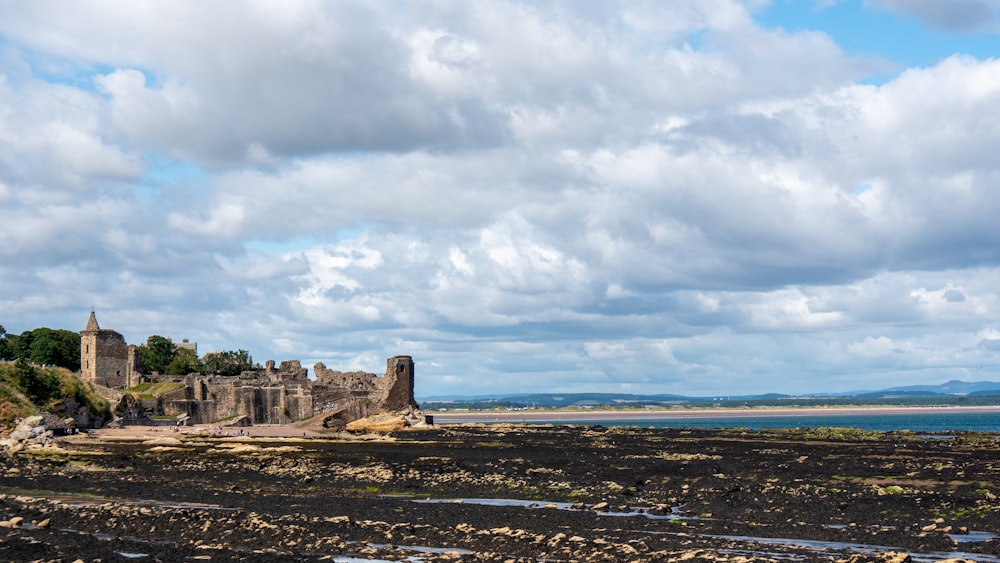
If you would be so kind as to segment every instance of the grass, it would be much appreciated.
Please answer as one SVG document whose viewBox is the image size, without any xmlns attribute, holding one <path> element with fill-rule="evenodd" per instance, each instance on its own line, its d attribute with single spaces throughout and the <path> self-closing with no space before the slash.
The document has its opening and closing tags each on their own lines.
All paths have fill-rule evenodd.
<svg viewBox="0 0 1000 563">
<path fill-rule="evenodd" d="M 12 427 L 15 420 L 36 414 L 38 410 L 23 394 L 6 381 L 0 381 L 0 425 L 7 427 Z"/>
<path fill-rule="evenodd" d="M 486 448 L 507 449 L 516 447 L 515 445 L 507 442 L 495 441 L 486 441 L 482 442 L 477 442 L 476 447 L 482 448 Z"/>
<path fill-rule="evenodd" d="M 931 510 L 931 514 L 936 517 L 944 518 L 946 520 L 973 518 L 981 519 L 986 517 L 990 513 L 996 509 L 989 507 L 976 506 L 978 507 L 962 508 L 951 510 L 938 509 L 936 510 Z"/>
<path fill-rule="evenodd" d="M 96 417 L 110 417 L 111 410 L 110 403 L 95 392 L 74 373 L 64 368 L 43 368 L 31 365 L 19 368 L 14 362 L 0 362 L 0 426 L 11 428 L 16 419 L 37 414 L 43 409 L 59 416 L 69 416 L 64 412 L 67 398 L 81 405 L 87 405 Z M 31 370 L 26 375 L 33 376 L 36 380 L 46 382 L 46 393 L 38 398 L 39 403 L 35 404 L 26 392 L 23 374 L 17 370 Z"/>
<path fill-rule="evenodd" d="M 60 462 L 64 463 L 68 462 L 71 455 L 70 453 L 63 450 L 50 449 L 46 449 L 28 449 L 21 452 L 21 455 L 28 456 L 37 460 L 46 460 L 52 462 Z"/>
<path fill-rule="evenodd" d="M 184 382 L 180 381 L 167 382 L 153 383 L 149 382 L 140 384 L 132 388 L 126 389 L 126 393 L 131 394 L 140 400 L 153 400 L 163 395 L 186 388 Z"/>
</svg>

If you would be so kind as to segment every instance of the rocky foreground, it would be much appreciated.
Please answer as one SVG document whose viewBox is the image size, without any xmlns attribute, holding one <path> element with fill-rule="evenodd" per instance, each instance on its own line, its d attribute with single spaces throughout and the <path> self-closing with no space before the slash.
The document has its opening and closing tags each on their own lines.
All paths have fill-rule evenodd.
<svg viewBox="0 0 1000 563">
<path fill-rule="evenodd" d="M 469 425 L 410 430 L 386 436 L 333 436 L 325 438 L 226 437 L 165 432 L 155 437 L 74 436 L 0 457 L 0 561 L 356 561 L 361 559 L 424 561 L 931 561 L 954 559 L 1000 562 L 1000 441 L 993 435 L 922 436 L 911 433 L 885 434 L 836 429 L 763 431 Z"/>
</svg>

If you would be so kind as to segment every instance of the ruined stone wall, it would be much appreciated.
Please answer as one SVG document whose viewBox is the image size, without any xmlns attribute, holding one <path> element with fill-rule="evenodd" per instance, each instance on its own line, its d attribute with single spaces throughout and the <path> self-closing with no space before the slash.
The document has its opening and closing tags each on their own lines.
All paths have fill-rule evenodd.
<svg viewBox="0 0 1000 563">
<path fill-rule="evenodd" d="M 164 415 L 175 416 L 182 414 L 186 414 L 191 417 L 190 422 L 194 424 L 206 424 L 219 419 L 218 412 L 218 403 L 209 388 L 209 384 L 203 377 L 189 376 L 184 379 L 185 388 L 162 395 L 160 399 L 161 408 Z"/>
<path fill-rule="evenodd" d="M 185 380 L 186 388 L 163 399 L 163 410 L 165 415 L 189 414 L 192 424 L 207 424 L 220 420 L 244 416 L 253 424 L 284 424 L 311 417 L 313 413 L 312 388 L 307 379 L 305 385 L 289 384 L 276 385 L 265 378 L 250 380 L 243 378 L 213 378 L 191 377 Z"/>
<path fill-rule="evenodd" d="M 173 401 L 178 400 L 185 400 L 189 399 L 192 391 L 191 387 L 185 387 L 187 388 L 180 389 L 163 394 L 161 397 L 164 400 L 169 400 Z"/>
<path fill-rule="evenodd" d="M 385 375 L 381 377 L 367 372 L 342 372 L 328 369 L 321 363 L 315 364 L 316 381 L 308 380 L 308 371 L 298 360 L 284 361 L 277 366 L 273 360 L 268 360 L 266 370 L 245 372 L 236 377 L 203 376 L 191 375 L 184 379 L 185 388 L 162 396 L 154 403 L 136 402 L 135 409 L 171 416 L 187 414 L 193 424 L 205 424 L 224 419 L 246 416 L 252 424 L 282 424 L 310 418 L 315 415 L 328 414 L 345 423 L 380 413 L 406 411 L 418 408 L 413 398 L 414 366 L 411 356 L 396 356 L 388 359 Z M 87 326 L 81 333 L 81 377 L 118 404 L 122 395 L 113 389 L 138 385 L 144 378 L 139 369 L 137 346 L 127 346 L 122 335 L 113 330 L 101 330 L 92 311 Z"/>
<path fill-rule="evenodd" d="M 264 375 L 273 382 L 280 383 L 300 383 L 308 381 L 308 372 L 307 368 L 303 368 L 299 360 L 294 360 L 282 361 L 279 367 L 275 368 L 275 361 L 269 360 L 266 364 Z"/>
<path fill-rule="evenodd" d="M 128 371 L 128 350 L 123 336 L 114 330 L 101 330 L 97 322 L 95 313 L 91 311 L 89 319 L 85 329 L 81 333 L 81 379 L 87 382 L 111 388 L 123 387 L 126 382 Z"/>
<path fill-rule="evenodd" d="M 394 356 L 387 360 L 386 374 L 377 382 L 382 408 L 388 411 L 403 411 L 418 407 L 413 397 L 414 384 L 414 364 L 411 356 Z"/>
<path fill-rule="evenodd" d="M 125 386 L 128 388 L 134 387 L 138 385 L 142 382 L 142 374 L 139 365 L 139 359 L 138 346 L 133 344 L 127 346 L 126 381 Z"/>
<path fill-rule="evenodd" d="M 314 404 L 311 384 L 304 385 L 288 386 L 284 397 L 286 412 L 291 422 L 302 420 L 309 418 L 314 415 Z"/>
<path fill-rule="evenodd" d="M 113 404 L 121 400 L 124 394 L 117 390 L 105 387 L 99 384 L 93 383 L 91 386 L 93 390 Z"/>
<path fill-rule="evenodd" d="M 342 411 L 346 409 L 352 397 L 352 393 L 344 387 L 327 385 L 316 382 L 312 387 L 312 394 L 313 408 L 315 413 L 334 413 Z"/>
<path fill-rule="evenodd" d="M 108 330 L 100 330 L 88 341 L 87 345 L 92 346 L 95 352 L 92 375 L 94 383 L 113 388 L 124 387 L 128 370 L 128 353 L 126 344 L 122 335 L 114 331 Z"/>
<path fill-rule="evenodd" d="M 289 397 L 288 389 L 282 386 L 243 386 L 234 388 L 236 392 L 237 415 L 246 415 L 252 424 L 286 424 L 301 417 L 301 410 L 305 406 L 301 396 Z M 307 402 L 310 409 L 307 413 L 311 414 L 311 402 Z"/>
<path fill-rule="evenodd" d="M 218 419 L 217 414 L 216 402 L 211 400 L 199 401 L 184 399 L 182 400 L 161 400 L 159 406 L 162 410 L 163 414 L 169 416 L 175 416 L 185 414 L 190 417 L 189 423 L 194 424 L 207 424 Z"/>
<path fill-rule="evenodd" d="M 396 356 L 387 360 L 386 374 L 381 377 L 365 372 L 343 372 L 327 369 L 323 363 L 317 363 L 314 368 L 316 380 L 313 386 L 313 404 L 315 414 L 329 414 L 328 426 L 344 425 L 351 421 L 386 412 L 406 411 L 419 408 L 413 397 L 414 375 L 414 365 L 411 356 Z"/>
<path fill-rule="evenodd" d="M 352 372 L 343 372 L 327 369 L 323 363 L 316 363 L 313 368 L 317 384 L 327 385 L 333 387 L 341 387 L 351 391 L 375 392 L 376 388 L 376 380 L 378 379 L 377 374 L 358 371 Z"/>
</svg>

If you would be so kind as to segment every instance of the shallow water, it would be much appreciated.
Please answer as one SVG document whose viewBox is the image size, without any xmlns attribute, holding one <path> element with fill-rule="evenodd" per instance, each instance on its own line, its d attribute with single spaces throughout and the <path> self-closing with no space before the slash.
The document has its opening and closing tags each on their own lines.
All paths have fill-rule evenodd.
<svg viewBox="0 0 1000 563">
<path fill-rule="evenodd" d="M 924 437 L 938 436 L 931 433 L 944 433 L 956 431 L 1000 432 L 1000 413 L 967 411 L 955 412 L 900 412 L 873 414 L 843 413 L 818 414 L 814 412 L 770 414 L 759 412 L 744 412 L 738 415 L 694 414 L 664 413 L 645 416 L 641 413 L 612 413 L 596 415 L 592 418 L 563 418 L 558 412 L 546 413 L 533 412 L 521 419 L 516 418 L 502 419 L 495 422 L 510 423 L 573 425 L 630 426 L 663 428 L 746 428 L 751 429 L 841 427 L 887 432 L 891 431 L 910 430 L 927 433 Z M 491 422 L 478 419 L 442 419 L 437 423 L 446 424 L 469 422 Z"/>
<path fill-rule="evenodd" d="M 824 540 L 814 540 L 798 538 L 779 538 L 701 534 L 687 530 L 686 535 L 739 542 L 748 542 L 804 549 L 817 552 L 834 551 L 850 551 L 872 555 L 895 551 L 909 551 L 899 547 Z M 418 503 L 454 503 L 534 509 L 580 510 L 573 503 L 531 500 L 490 498 L 449 498 L 447 499 L 413 499 Z M 1000 563 L 1000 557 L 956 551 L 921 554 L 911 553 L 913 561 L 934 561 L 950 558 L 961 558 L 990 563 Z M 657 515 L 648 513 L 649 507 L 636 507 L 626 512 L 594 512 L 594 514 L 606 516 L 630 516 L 672 520 L 696 520 L 701 518 L 680 515 L 674 506 L 671 514 Z M 967 534 L 949 536 L 958 543 L 975 543 L 996 539 L 998 534 L 982 531 L 971 531 Z M 720 550 L 735 555 L 751 555 L 792 560 L 798 559 L 792 554 L 750 550 Z M 669 532 L 655 532 L 670 535 L 675 535 Z M 583 510 L 592 510 L 590 505 Z"/>
<path fill-rule="evenodd" d="M 970 531 L 966 534 L 949 534 L 949 537 L 958 543 L 972 543 L 992 540 L 1000 537 L 997 533 L 982 531 Z"/>
<path fill-rule="evenodd" d="M 829 550 L 844 551 L 852 551 L 871 555 L 875 555 L 892 551 L 909 553 L 913 561 L 937 561 L 943 559 L 956 558 L 971 559 L 978 562 L 1000 563 L 1000 557 L 976 553 L 950 552 L 914 553 L 899 547 L 820 540 L 812 540 L 792 538 L 774 538 L 746 536 L 713 535 L 703 534 L 702 537 L 706 537 L 731 541 L 751 542 L 765 544 L 802 548 L 820 552 Z M 751 552 L 758 555 L 771 555 L 764 552 Z"/>
<path fill-rule="evenodd" d="M 575 503 L 549 501 L 489 498 L 451 498 L 447 499 L 414 499 L 413 502 L 434 504 L 439 503 L 473 504 L 487 506 L 516 507 L 523 507 L 529 509 L 585 510 L 591 511 L 600 516 L 637 517 L 644 517 L 652 519 L 678 520 L 685 519 L 691 520 L 700 518 L 689 516 L 685 516 L 677 512 L 672 508 L 670 514 L 652 514 L 648 512 L 653 507 L 632 507 L 627 511 L 608 510 L 602 511 L 594 511 L 592 505 L 574 509 Z"/>
</svg>

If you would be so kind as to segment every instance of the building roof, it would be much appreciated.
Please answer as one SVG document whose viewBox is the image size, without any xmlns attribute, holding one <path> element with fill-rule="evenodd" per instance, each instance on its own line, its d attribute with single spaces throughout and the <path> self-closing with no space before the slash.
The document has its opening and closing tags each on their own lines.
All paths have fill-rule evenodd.
<svg viewBox="0 0 1000 563">
<path fill-rule="evenodd" d="M 100 328 L 96 319 L 95 313 L 93 310 L 90 312 L 90 316 L 86 326 L 85 331 L 99 331 Z"/>
</svg>

